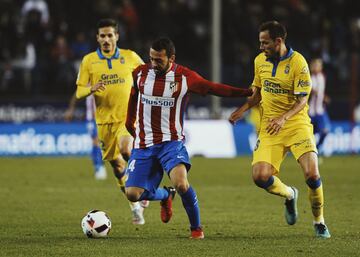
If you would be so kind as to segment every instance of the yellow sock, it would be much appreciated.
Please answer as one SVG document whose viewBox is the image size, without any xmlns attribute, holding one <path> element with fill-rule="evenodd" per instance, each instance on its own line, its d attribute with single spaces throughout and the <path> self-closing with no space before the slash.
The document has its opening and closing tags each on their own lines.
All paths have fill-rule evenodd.
<svg viewBox="0 0 360 257">
<path fill-rule="evenodd" d="M 288 199 L 292 198 L 293 194 L 293 193 L 290 187 L 289 187 L 283 183 L 282 182 L 277 176 L 273 176 L 274 180 L 273 184 L 265 189 L 272 194 L 278 195 L 282 197 L 288 198 Z"/>
<path fill-rule="evenodd" d="M 324 201 L 322 184 L 319 187 L 315 189 L 310 189 L 312 188 L 308 187 L 308 194 L 312 210 L 312 213 L 314 217 L 314 222 L 318 223 L 320 222 L 324 222 L 323 211 Z"/>
</svg>

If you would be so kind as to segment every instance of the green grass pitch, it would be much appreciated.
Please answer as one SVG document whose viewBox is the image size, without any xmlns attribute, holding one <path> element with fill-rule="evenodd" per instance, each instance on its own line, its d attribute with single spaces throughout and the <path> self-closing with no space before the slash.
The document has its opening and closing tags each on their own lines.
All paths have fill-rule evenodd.
<svg viewBox="0 0 360 257">
<path fill-rule="evenodd" d="M 90 158 L 0 158 L 0 256 L 134 256 L 301 256 L 360 256 L 360 156 L 328 157 L 320 167 L 325 193 L 325 217 L 333 238 L 327 240 L 314 238 L 311 214 L 302 172 L 294 159 L 289 156 L 284 163 L 279 177 L 287 184 L 296 186 L 299 190 L 299 219 L 296 225 L 290 226 L 285 223 L 283 199 L 269 194 L 255 186 L 251 179 L 251 157 L 243 157 L 232 159 L 217 159 L 193 158 L 189 179 L 198 194 L 205 236 L 205 240 L 190 240 L 187 218 L 178 195 L 174 201 L 174 216 L 168 224 L 162 224 L 159 215 L 160 208 L 158 202 L 153 202 L 145 212 L 146 222 L 145 226 L 135 226 L 131 224 L 131 218 L 128 205 L 118 188 L 108 166 L 108 179 L 104 181 L 94 181 Z M 80 222 L 85 213 L 92 209 L 106 210 L 112 221 L 113 226 L 108 239 L 88 239 L 82 233 Z M 163 181 L 167 186 L 170 182 L 166 176 Z"/>
</svg>

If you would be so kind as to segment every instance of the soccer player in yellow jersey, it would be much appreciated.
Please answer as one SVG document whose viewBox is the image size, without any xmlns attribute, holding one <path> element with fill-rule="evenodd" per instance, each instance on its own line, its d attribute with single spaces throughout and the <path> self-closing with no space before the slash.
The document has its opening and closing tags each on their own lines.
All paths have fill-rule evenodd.
<svg viewBox="0 0 360 257">
<path fill-rule="evenodd" d="M 126 129 L 125 124 L 127 112 L 128 101 L 133 81 L 132 76 L 132 71 L 138 66 L 144 62 L 134 51 L 117 48 L 117 42 L 119 38 L 117 22 L 111 19 L 104 19 L 99 21 L 97 28 L 97 40 L 99 47 L 97 50 L 86 55 L 82 60 L 76 83 L 77 85 L 76 96 L 78 99 L 94 94 L 96 109 L 95 116 L 103 159 L 110 162 L 121 189 L 124 192 L 126 178 L 125 174 L 126 162 L 129 158 L 132 146 L 133 139 Z M 133 215 L 133 224 L 141 225 L 145 223 L 143 216 L 143 207 L 146 207 L 146 203 L 141 204 L 138 202 L 129 202 Z"/>
<path fill-rule="evenodd" d="M 256 147 L 253 154 L 252 174 L 255 184 L 268 192 L 285 198 L 285 217 L 288 224 L 292 225 L 296 223 L 298 216 L 297 207 L 298 189 L 285 185 L 278 177 L 280 166 L 288 151 L 291 151 L 303 170 L 306 182 L 313 216 L 313 223 L 317 237 L 329 238 L 330 234 L 324 220 L 323 211 L 324 201 L 322 183 L 320 177 L 318 166 L 317 150 L 313 134 L 313 130 L 308 113 L 308 100 L 311 89 L 311 80 L 307 63 L 303 56 L 285 44 L 287 33 L 285 27 L 276 21 L 270 21 L 262 24 L 259 28 L 260 54 L 256 57 L 254 62 L 255 70 L 253 83 L 254 92 L 247 102 L 232 113 L 229 119 L 232 123 L 243 117 L 245 111 L 259 103 L 262 112 L 261 117 L 260 131 Z"/>
</svg>

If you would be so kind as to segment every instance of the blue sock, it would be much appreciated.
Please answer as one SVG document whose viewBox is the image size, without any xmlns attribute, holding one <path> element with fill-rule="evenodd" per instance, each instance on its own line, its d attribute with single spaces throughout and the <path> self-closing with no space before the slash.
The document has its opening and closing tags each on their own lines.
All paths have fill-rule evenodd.
<svg viewBox="0 0 360 257">
<path fill-rule="evenodd" d="M 98 146 L 93 145 L 92 149 L 91 156 L 92 161 L 95 168 L 95 171 L 99 169 L 100 167 L 104 165 L 103 161 L 102 160 L 102 155 L 100 147 Z"/>
<path fill-rule="evenodd" d="M 316 148 L 320 148 L 324 141 L 328 133 L 326 132 L 321 132 L 320 135 L 318 142 L 316 146 L 318 147 Z"/>
<path fill-rule="evenodd" d="M 169 194 L 167 190 L 163 188 L 157 188 L 155 192 L 156 193 L 153 193 L 149 191 L 145 190 L 138 200 L 138 201 L 145 200 L 149 200 L 153 201 L 158 200 L 164 200 L 168 198 L 169 196 Z"/>
<path fill-rule="evenodd" d="M 196 194 L 196 193 L 190 185 L 188 191 L 181 195 L 180 196 L 182 200 L 183 205 L 187 213 L 190 222 L 191 228 L 192 229 L 194 229 L 200 227 L 200 212 L 198 204 L 198 200 Z"/>
<path fill-rule="evenodd" d="M 274 177 L 272 176 L 270 176 L 268 180 L 264 182 L 265 181 L 260 180 L 256 180 L 255 183 L 258 187 L 265 189 L 266 189 L 272 185 L 273 185 L 274 181 Z"/>
<path fill-rule="evenodd" d="M 321 178 L 317 179 L 318 180 L 313 180 L 309 178 L 309 179 L 306 180 L 306 183 L 309 187 L 310 188 L 314 190 L 321 186 Z"/>
</svg>

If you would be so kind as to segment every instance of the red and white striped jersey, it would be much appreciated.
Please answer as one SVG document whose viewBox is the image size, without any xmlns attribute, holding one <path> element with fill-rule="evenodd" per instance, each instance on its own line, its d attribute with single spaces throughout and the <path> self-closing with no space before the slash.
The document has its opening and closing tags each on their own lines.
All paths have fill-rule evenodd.
<svg viewBox="0 0 360 257">
<path fill-rule="evenodd" d="M 309 103 L 309 114 L 310 116 L 321 115 L 323 114 L 325 110 L 324 108 L 325 88 L 325 78 L 324 74 L 320 72 L 321 73 L 314 74 L 311 76 L 312 84 L 312 89 L 313 91 L 310 98 Z"/>
<path fill-rule="evenodd" d="M 183 127 L 184 125 L 184 113 L 188 98 L 188 93 L 192 92 L 203 95 L 211 94 L 221 96 L 227 96 L 231 97 L 242 96 L 248 96 L 252 94 L 252 90 L 237 88 L 213 82 L 206 80 L 195 72 L 183 66 L 173 63 L 171 67 L 167 73 L 160 75 L 155 73 L 150 64 L 140 65 L 133 73 L 134 84 L 130 96 L 127 117 L 126 126 L 128 130 L 134 137 L 134 148 L 144 148 L 167 141 L 180 141 L 184 139 Z"/>
</svg>

